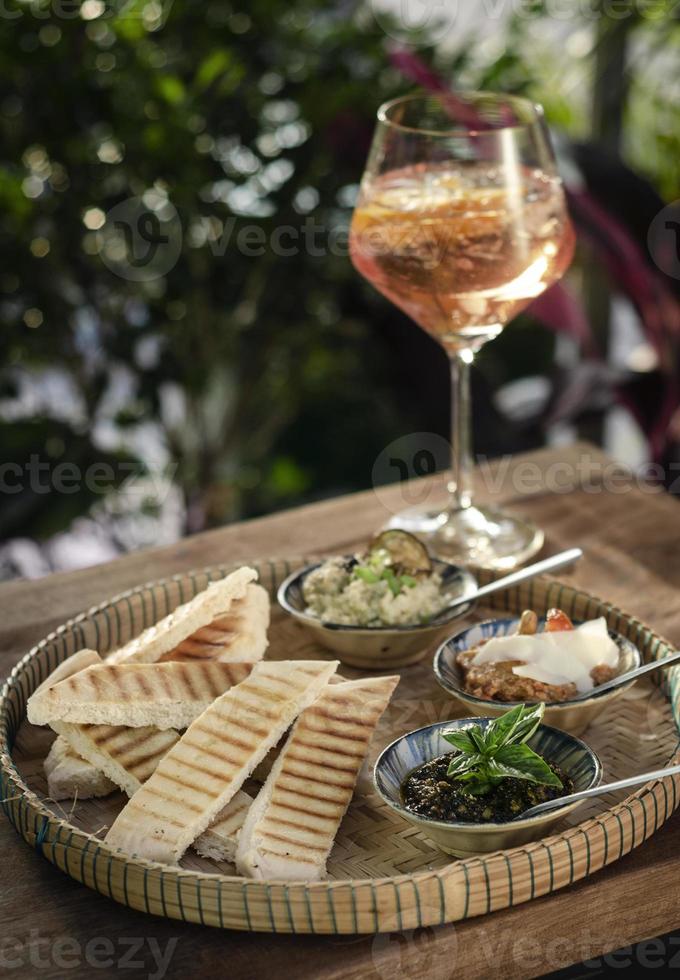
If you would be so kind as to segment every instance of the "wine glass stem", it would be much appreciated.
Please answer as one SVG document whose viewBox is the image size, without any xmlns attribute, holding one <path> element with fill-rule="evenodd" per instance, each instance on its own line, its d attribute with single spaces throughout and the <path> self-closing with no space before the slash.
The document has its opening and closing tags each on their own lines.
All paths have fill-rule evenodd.
<svg viewBox="0 0 680 980">
<path fill-rule="evenodd" d="M 449 355 L 451 378 L 451 442 L 452 448 L 451 479 L 448 485 L 450 496 L 450 511 L 458 511 L 471 507 L 472 497 L 471 484 L 472 468 L 471 408 L 470 401 L 470 368 L 474 355 L 470 349 L 463 349 Z"/>
</svg>

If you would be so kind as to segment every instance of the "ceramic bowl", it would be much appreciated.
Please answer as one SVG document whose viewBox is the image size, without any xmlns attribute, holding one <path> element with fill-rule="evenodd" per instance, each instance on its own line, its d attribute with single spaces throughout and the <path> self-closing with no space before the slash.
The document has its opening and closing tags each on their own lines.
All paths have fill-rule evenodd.
<svg viewBox="0 0 680 980">
<path fill-rule="evenodd" d="M 577 806 L 578 802 L 533 817 L 502 823 L 476 823 L 452 821 L 439 821 L 421 816 L 406 809 L 401 800 L 401 785 L 408 774 L 416 767 L 442 754 L 455 752 L 455 748 L 442 737 L 443 731 L 466 728 L 475 723 L 485 728 L 493 719 L 476 717 L 440 722 L 405 734 L 384 749 L 374 767 L 374 782 L 377 792 L 388 805 L 405 819 L 417 827 L 446 853 L 462 857 L 514 847 L 545 836 L 553 826 Z M 561 768 L 573 780 L 575 792 L 598 785 L 602 777 L 602 765 L 597 755 L 580 739 L 547 725 L 541 725 L 528 743 L 530 747 Z"/>
<path fill-rule="evenodd" d="M 497 717 L 519 702 L 499 702 L 469 694 L 465 691 L 463 674 L 456 662 L 456 655 L 479 645 L 481 641 L 514 633 L 519 622 L 519 618 L 499 618 L 486 621 L 461 630 L 442 643 L 434 657 L 434 671 L 440 685 L 475 715 Z M 632 685 L 633 681 L 616 689 L 598 694 L 595 690 L 592 696 L 584 700 L 546 703 L 544 722 L 575 735 L 581 734 L 600 712 Z M 610 635 L 619 648 L 618 674 L 628 671 L 641 665 L 641 656 L 637 647 L 629 640 L 610 630 Z M 540 627 L 545 623 L 544 619 L 539 619 Z"/>
<path fill-rule="evenodd" d="M 294 572 L 279 587 L 277 596 L 280 606 L 303 625 L 318 642 L 331 651 L 343 662 L 351 666 L 366 669 L 380 669 L 406 666 L 421 660 L 436 641 L 450 628 L 450 624 L 470 611 L 472 601 L 449 613 L 444 612 L 424 625 L 385 627 L 358 627 L 327 623 L 305 612 L 306 605 L 301 588 L 307 575 L 323 563 L 319 561 Z M 478 587 L 475 577 L 468 571 L 457 566 L 432 559 L 433 570 L 442 576 L 442 589 L 453 598 L 473 594 Z"/>
</svg>

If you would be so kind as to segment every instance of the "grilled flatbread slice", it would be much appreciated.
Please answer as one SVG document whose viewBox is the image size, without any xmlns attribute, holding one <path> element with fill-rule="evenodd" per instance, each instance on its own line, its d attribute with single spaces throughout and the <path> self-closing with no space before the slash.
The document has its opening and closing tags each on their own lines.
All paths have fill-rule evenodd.
<svg viewBox="0 0 680 980">
<path fill-rule="evenodd" d="M 198 629 L 175 647 L 157 658 L 157 662 L 172 661 L 188 662 L 198 660 L 213 660 L 222 662 L 247 661 L 252 662 L 262 659 L 268 645 L 267 634 L 270 618 L 270 604 L 268 592 L 260 585 L 251 582 L 246 588 L 244 596 L 233 601 L 228 611 L 207 625 Z"/>
<path fill-rule="evenodd" d="M 85 799 L 105 796 L 115 791 L 117 786 L 101 772 L 77 754 L 66 739 L 59 737 L 54 742 L 44 762 L 44 770 L 47 778 L 48 796 L 53 800 L 58 801 L 66 799 Z"/>
<path fill-rule="evenodd" d="M 76 652 L 66 660 L 57 666 L 41 685 L 37 688 L 34 694 L 52 687 L 57 683 L 70 677 L 82 670 L 88 667 L 101 664 L 102 660 L 98 653 L 93 650 L 86 648 Z"/>
<path fill-rule="evenodd" d="M 139 662 L 144 663 L 156 662 L 165 654 L 176 649 L 180 644 L 197 631 L 209 626 L 216 620 L 228 614 L 234 601 L 243 599 L 246 594 L 247 586 L 257 578 L 257 573 L 251 568 L 244 566 L 222 579 L 212 583 L 188 602 L 179 606 L 170 614 L 107 657 L 109 663 Z M 253 661 L 261 658 L 264 650 L 246 654 L 242 646 L 230 659 L 248 659 Z"/>
<path fill-rule="evenodd" d="M 318 695 L 338 666 L 338 661 L 282 661 L 257 663 L 249 677 L 216 700 L 189 728 L 180 740 L 163 759 L 154 773 L 118 816 L 104 840 L 111 846 L 142 857 L 167 863 L 177 863 L 193 841 L 204 832 L 240 788 L 256 766 L 294 720 Z"/>
<path fill-rule="evenodd" d="M 318 880 L 325 874 L 326 862 L 342 819 L 352 798 L 357 778 L 366 755 L 373 732 L 399 680 L 397 676 L 355 680 L 327 686 L 318 699 L 300 715 L 266 782 L 251 807 L 240 835 L 236 856 L 237 871 L 248 877 L 294 880 Z"/>
<path fill-rule="evenodd" d="M 152 726 L 136 727 L 53 722 L 52 726 L 78 755 L 103 774 L 131 797 L 155 770 L 162 758 L 180 738 L 179 733 L 173 729 L 162 730 Z"/>
<path fill-rule="evenodd" d="M 200 715 L 215 699 L 248 676 L 253 665 L 249 663 L 226 663 L 203 662 L 197 663 L 131 664 L 110 665 L 105 663 L 87 668 L 47 689 L 36 693 L 28 700 L 27 713 L 30 722 L 37 725 L 67 722 L 101 725 L 122 725 L 135 727 L 184 728 Z"/>
</svg>

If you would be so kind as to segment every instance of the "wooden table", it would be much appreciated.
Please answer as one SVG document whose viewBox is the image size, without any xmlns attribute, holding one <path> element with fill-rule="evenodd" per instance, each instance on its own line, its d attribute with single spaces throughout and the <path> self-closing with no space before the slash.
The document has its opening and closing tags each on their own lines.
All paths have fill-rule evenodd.
<svg viewBox="0 0 680 980">
<path fill-rule="evenodd" d="M 680 851 L 680 817 L 676 814 L 650 841 L 609 868 L 554 895 L 486 917 L 412 934 L 347 937 L 297 937 L 230 933 L 154 918 L 123 908 L 72 881 L 24 845 L 6 820 L 0 820 L 3 890 L 0 918 L 0 971 L 6 976 L 55 978 L 161 975 L 156 953 L 172 953 L 165 977 L 351 977 L 470 978 L 535 976 L 680 927 L 680 883 L 676 856 Z M 519 513 L 530 514 L 547 532 L 546 552 L 581 544 L 587 555 L 568 579 L 611 600 L 651 624 L 663 635 L 680 645 L 680 505 L 665 494 L 648 487 L 639 487 L 595 448 L 581 443 L 566 450 L 546 450 L 476 471 L 479 497 L 507 503 Z M 349 550 L 379 526 L 389 511 L 399 509 L 402 491 L 396 486 L 378 495 L 371 491 L 313 505 L 195 536 L 170 547 L 137 553 L 93 570 L 58 574 L 33 582 L 16 581 L 0 586 L 0 674 L 5 675 L 20 656 L 53 627 L 79 611 L 127 587 L 160 576 L 216 562 L 259 556 Z M 443 499 L 443 479 L 439 477 L 419 486 Z"/>
</svg>

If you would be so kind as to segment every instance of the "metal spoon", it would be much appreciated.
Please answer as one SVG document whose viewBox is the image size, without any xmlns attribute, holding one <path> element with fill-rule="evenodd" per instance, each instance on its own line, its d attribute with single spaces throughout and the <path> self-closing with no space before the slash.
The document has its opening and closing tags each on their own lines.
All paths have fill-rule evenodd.
<svg viewBox="0 0 680 980">
<path fill-rule="evenodd" d="M 651 781 L 674 775 L 680 775 L 680 763 L 672 766 L 641 774 L 636 775 L 610 783 L 601 785 L 563 796 L 553 800 L 549 800 L 529 808 L 515 818 L 512 822 L 534 816 L 577 802 L 593 797 L 639 785 Z"/>
<path fill-rule="evenodd" d="M 478 600 L 497 591 L 502 590 L 526 581 L 546 572 L 556 570 L 574 562 L 581 558 L 584 552 L 579 548 L 572 548 L 518 570 L 508 575 L 480 587 L 474 592 L 457 598 L 437 615 L 437 619 L 458 608 Z"/>
<path fill-rule="evenodd" d="M 568 699 L 570 704 L 576 702 L 589 699 L 595 695 L 611 690 L 636 679 L 656 669 L 671 666 L 672 664 L 680 662 L 680 651 L 676 651 L 668 657 L 647 663 L 639 667 L 621 674 L 608 681 L 594 687 L 590 690 Z"/>
</svg>

